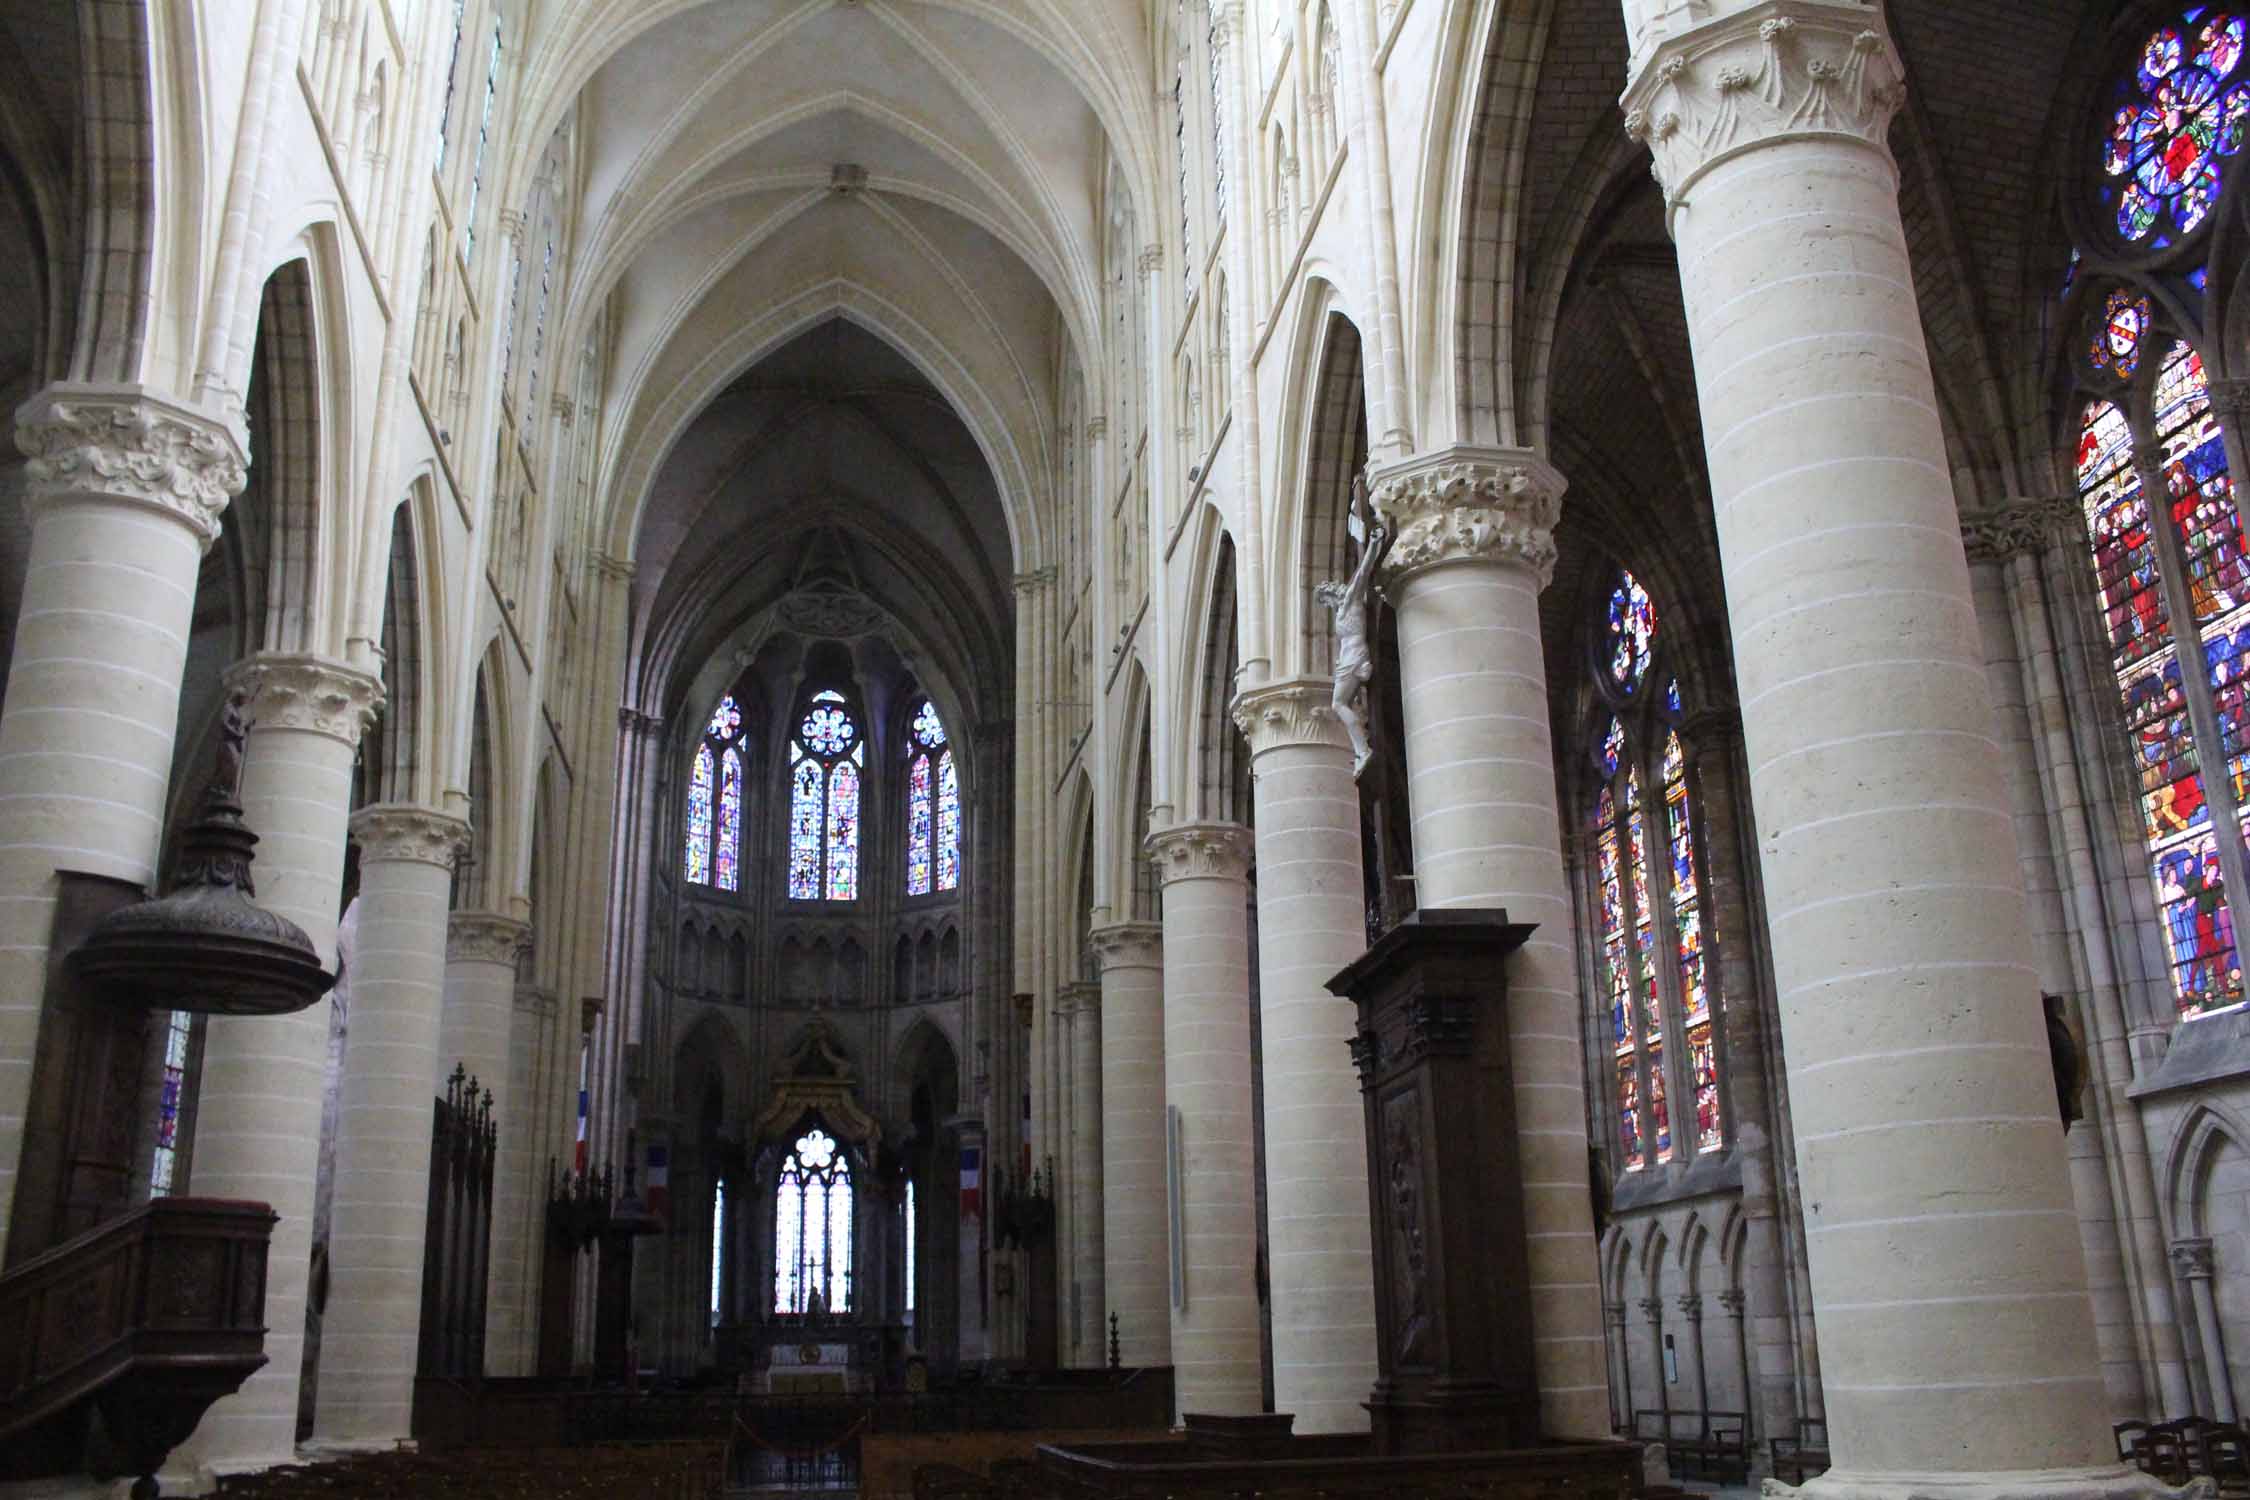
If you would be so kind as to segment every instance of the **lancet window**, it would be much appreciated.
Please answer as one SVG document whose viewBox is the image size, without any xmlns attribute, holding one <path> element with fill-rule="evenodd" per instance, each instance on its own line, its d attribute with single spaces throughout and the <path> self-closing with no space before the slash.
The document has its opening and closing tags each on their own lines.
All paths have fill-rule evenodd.
<svg viewBox="0 0 2250 1500">
<path fill-rule="evenodd" d="M 843 695 L 833 689 L 816 692 L 809 701 L 790 745 L 788 770 L 790 799 L 788 897 L 794 900 L 850 901 L 857 899 L 862 779 L 866 764 L 864 740 Z"/>
<path fill-rule="evenodd" d="M 781 1314 L 838 1313 L 852 1309 L 853 1188 L 848 1158 L 836 1141 L 816 1125 L 799 1138 L 783 1164 L 776 1187 L 774 1311 Z"/>
<path fill-rule="evenodd" d="M 1588 850 L 1596 962 L 1605 1014 L 1602 1032 L 1621 1168 L 1639 1172 L 1726 1146 L 1714 977 L 1705 963 L 1701 863 L 1688 759 L 1678 728 L 1684 713 L 1678 679 L 1658 671 L 1662 655 L 1654 602 L 1632 573 L 1621 570 L 1599 616 L 1589 665 L 1595 691 Z"/>
<path fill-rule="evenodd" d="M 2166 949 L 2173 1000 L 2183 1018 L 2234 1005 L 2245 998 L 2236 924 L 2247 888 L 2244 815 L 2250 812 L 2250 714 L 2243 674 L 2250 665 L 2250 575 L 2222 423 L 2202 353 L 2209 343 L 2205 294 L 2217 245 L 2212 232 L 2250 126 L 2250 19 L 2201 4 L 2177 11 L 2118 60 L 2106 99 L 2065 296 L 2075 301 L 2074 397 L 2068 432 L 2075 441 L 2076 498 L 2085 522 L 2102 628 L 2138 790 L 2140 834 Z"/>
<path fill-rule="evenodd" d="M 925 699 L 910 725 L 907 779 L 907 894 L 923 895 L 954 890 L 959 885 L 961 816 L 957 770 L 944 725 L 933 704 Z"/>
<path fill-rule="evenodd" d="M 707 722 L 691 767 L 688 789 L 685 846 L 685 874 L 689 882 L 729 892 L 740 889 L 743 809 L 743 782 L 747 757 L 743 713 L 732 694 L 724 697 Z"/>
</svg>

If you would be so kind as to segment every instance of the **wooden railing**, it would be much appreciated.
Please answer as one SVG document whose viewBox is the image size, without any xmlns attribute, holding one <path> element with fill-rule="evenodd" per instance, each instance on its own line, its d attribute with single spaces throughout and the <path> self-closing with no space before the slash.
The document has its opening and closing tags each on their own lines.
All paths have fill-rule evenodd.
<svg viewBox="0 0 2250 1500">
<path fill-rule="evenodd" d="M 164 1197 L 57 1245 L 0 1275 L 0 1449 L 39 1452 L 52 1472 L 67 1472 L 84 1460 L 83 1411 L 98 1405 L 111 1452 L 91 1456 L 96 1466 L 120 1473 L 151 1475 L 215 1400 L 233 1392 L 264 1363 L 264 1308 L 268 1241 L 277 1216 L 264 1204 Z"/>
</svg>

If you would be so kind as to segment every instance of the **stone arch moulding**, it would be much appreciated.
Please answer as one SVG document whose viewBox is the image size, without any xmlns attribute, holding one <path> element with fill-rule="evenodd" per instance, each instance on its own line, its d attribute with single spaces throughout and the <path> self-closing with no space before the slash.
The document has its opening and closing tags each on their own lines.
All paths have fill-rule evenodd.
<svg viewBox="0 0 2250 1500">
<path fill-rule="evenodd" d="M 2226 1109 L 2210 1101 L 2199 1101 L 2184 1119 L 2175 1134 L 2165 1170 L 2166 1206 L 2171 1238 L 2199 1237 L 2206 1234 L 2204 1192 L 2211 1170 L 2221 1150 L 2230 1144 L 2238 1150 L 2250 1151 L 2250 1131 Z"/>
</svg>

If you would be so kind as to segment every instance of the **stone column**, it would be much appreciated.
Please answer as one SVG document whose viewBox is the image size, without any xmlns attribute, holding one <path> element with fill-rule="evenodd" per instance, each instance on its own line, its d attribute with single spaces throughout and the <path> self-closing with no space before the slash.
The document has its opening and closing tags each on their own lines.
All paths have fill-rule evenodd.
<svg viewBox="0 0 2250 1500">
<path fill-rule="evenodd" d="M 981 1118 L 960 1117 L 950 1121 L 962 1155 L 975 1150 L 980 1164 L 979 1190 L 983 1206 L 975 1215 L 965 1210 L 959 1215 L 957 1229 L 958 1303 L 958 1361 L 964 1367 L 980 1364 L 989 1354 L 989 1331 L 982 1250 L 985 1216 L 989 1214 L 994 1188 L 994 1165 L 986 1148 L 986 1132 Z"/>
<path fill-rule="evenodd" d="M 1155 923 L 1127 922 L 1095 928 L 1091 934 L 1101 965 L 1101 1155 L 1104 1179 L 1101 1212 L 1106 1310 L 1117 1314 L 1121 1362 L 1128 1367 L 1162 1366 L 1171 1363 L 1171 1332 L 1168 1301 L 1165 1129 L 1164 987 L 1162 929 Z"/>
<path fill-rule="evenodd" d="M 17 412 L 17 443 L 27 456 L 25 502 L 31 526 L 24 586 L 0 719 L 0 1265 L 4 1265 L 42 1007 L 58 869 L 66 868 L 150 885 L 162 838 L 179 696 L 201 556 L 219 533 L 219 514 L 244 482 L 244 443 L 238 424 L 137 386 L 58 383 L 43 390 Z"/>
<path fill-rule="evenodd" d="M 1755 1393 L 1752 1387 L 1748 1336 L 1745 1318 L 1746 1304 L 1745 1294 L 1740 1289 L 1729 1289 L 1717 1293 L 1717 1299 L 1732 1325 L 1738 1356 L 1740 1385 L 1747 1423 L 1755 1419 Z M 1790 1436 L 1786 1433 L 1776 1434 L 1768 1427 L 1763 1434 L 1769 1438 L 1776 1435 Z"/>
<path fill-rule="evenodd" d="M 497 1135 L 494 1204 L 487 1290 L 486 1373 L 498 1373 L 519 1343 L 530 1309 L 520 1198 L 529 1183 L 519 1180 L 529 1171 L 529 1101 L 514 1093 L 511 1067 L 518 963 L 531 944 L 530 924 L 495 913 L 454 912 L 448 920 L 438 1062 L 443 1073 L 460 1063 L 492 1097 Z"/>
<path fill-rule="evenodd" d="M 1353 1007 L 1327 991 L 1326 983 L 1367 949 L 1359 805 L 1348 738 L 1329 710 L 1332 682 L 1302 678 L 1248 691 L 1237 698 L 1233 716 L 1249 742 L 1254 790 L 1270 1294 L 1276 1410 L 1295 1413 L 1298 1433 L 1365 1432 L 1377 1365 L 1364 1113 L 1349 1049 L 1355 1026 Z"/>
<path fill-rule="evenodd" d="M 1529 451 L 1453 448 L 1369 470 L 1373 497 L 1395 534 L 1384 582 L 1398 613 L 1406 753 L 1418 900 L 1421 907 L 1501 909 L 1538 930 L 1509 963 L 1507 1007 L 1531 1281 L 1522 1293 L 1531 1301 L 1543 1427 L 1551 1437 L 1598 1437 L 1607 1431 L 1600 1282 L 1589 1187 L 1584 1048 L 1571 902 L 1563 859 L 1538 603 L 1556 558 L 1552 536 L 1565 482 L 1549 464 Z"/>
<path fill-rule="evenodd" d="M 500 1120 L 494 1196 L 494 1233 L 487 1346 L 487 1373 L 505 1377 L 535 1374 L 544 1241 L 543 1228 L 549 1162 L 566 1148 L 554 1131 L 556 1083 L 553 1062 L 558 1047 L 557 1004 L 552 995 L 528 984 L 513 990 L 506 1117 Z"/>
<path fill-rule="evenodd" d="M 1664 1413 L 1664 1419 L 1655 1437 L 1659 1440 L 1670 1438 L 1671 1382 L 1665 1358 L 1663 1323 L 1664 1306 L 1661 1297 L 1640 1298 L 1638 1305 L 1643 1312 L 1650 1330 L 1653 1382 L 1656 1388 L 1657 1407 Z"/>
<path fill-rule="evenodd" d="M 1065 1273 L 1070 1280 L 1065 1295 L 1074 1314 L 1071 1339 L 1079 1366 L 1099 1369 L 1106 1361 L 1104 1266 L 1101 1223 L 1104 1182 L 1101 1130 L 1101 985 L 1080 982 L 1064 985 L 1058 992 L 1055 1009 L 1068 1035 L 1071 1142 L 1071 1236 Z"/>
<path fill-rule="evenodd" d="M 384 804 L 359 811 L 349 825 L 361 852 L 353 1004 L 341 1086 L 331 1230 L 331 1290 L 323 1330 L 315 1435 L 324 1446 L 382 1448 L 408 1436 L 418 1340 L 433 1101 L 441 1088 L 440 1040 L 450 878 L 455 859 L 468 840 L 467 823 L 418 805 Z"/>
<path fill-rule="evenodd" d="M 1625 1303 L 1606 1303 L 1604 1309 L 1606 1326 L 1614 1336 L 1619 1381 L 1615 1389 L 1621 1393 L 1621 1404 L 1613 1413 L 1613 1430 L 1630 1434 L 1634 1428 L 1634 1396 L 1627 1326 L 1627 1309 Z"/>
<path fill-rule="evenodd" d="M 1697 1384 L 1697 1401 L 1701 1432 L 1708 1434 L 1710 1409 L 1702 1323 L 1703 1301 L 1699 1294 L 1683 1294 L 1678 1299 L 1679 1309 L 1687 1323 Z"/>
<path fill-rule="evenodd" d="M 1176 1119 L 1179 1237 L 1173 1248 L 1182 1272 L 1172 1306 L 1172 1355 L 1179 1414 L 1253 1414 L 1263 1407 L 1261 1329 L 1255 1281 L 1257 1250 L 1248 986 L 1247 875 L 1252 838 L 1240 825 L 1208 822 L 1176 825 L 1149 837 L 1148 846 L 1163 885 L 1163 1035 L 1167 1116 Z"/>
<path fill-rule="evenodd" d="M 2187 1283 L 2194 1307 L 2201 1344 L 2208 1390 L 2217 1420 L 2225 1424 L 2236 1421 L 2237 1412 L 2213 1288 L 2214 1256 L 2212 1241 L 2208 1237 L 2178 1238 L 2171 1243 L 2170 1257 L 2175 1274 Z"/>
<path fill-rule="evenodd" d="M 1634 46 L 1626 128 L 1653 148 L 1676 240 L 1705 432 L 1763 868 L 1836 1467 L 1809 1487 L 1827 1495 L 2090 1494 L 2128 1486 L 2110 1439 L 2025 915 L 2024 887 L 1994 744 L 1993 718 L 1886 130 L 1903 96 L 1902 69 L 1876 7 L 1853 0 L 1725 0 L 1692 10 L 1627 0 Z"/>
<path fill-rule="evenodd" d="M 314 1212 L 333 1009 L 326 998 L 307 1010 L 281 1017 L 210 1017 L 206 1024 L 190 1188 L 198 1196 L 268 1202 L 279 1216 L 268 1256 L 265 1367 L 205 1415 L 181 1458 L 192 1467 L 220 1471 L 286 1461 L 295 1453 Z M 327 965 L 334 968 L 354 757 L 383 693 L 378 679 L 344 664 L 312 656 L 258 655 L 228 673 L 228 693 L 243 699 L 246 729 L 242 793 L 246 821 L 260 836 L 253 869 L 258 902 L 303 927 Z"/>
</svg>

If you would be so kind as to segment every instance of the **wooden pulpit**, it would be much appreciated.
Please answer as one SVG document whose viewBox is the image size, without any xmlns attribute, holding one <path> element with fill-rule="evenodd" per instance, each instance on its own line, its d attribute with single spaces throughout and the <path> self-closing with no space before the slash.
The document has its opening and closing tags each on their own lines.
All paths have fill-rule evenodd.
<svg viewBox="0 0 2250 1500">
<path fill-rule="evenodd" d="M 1327 984 L 1358 1007 L 1352 1049 L 1364 1096 L 1380 1371 L 1369 1400 L 1375 1449 L 1386 1454 L 1457 1452 L 1534 1446 L 1541 1440 L 1516 1115 L 1506 1000 L 1506 960 L 1535 929 L 1508 921 L 1505 911 L 1463 909 L 1416 911 Z"/>
</svg>

